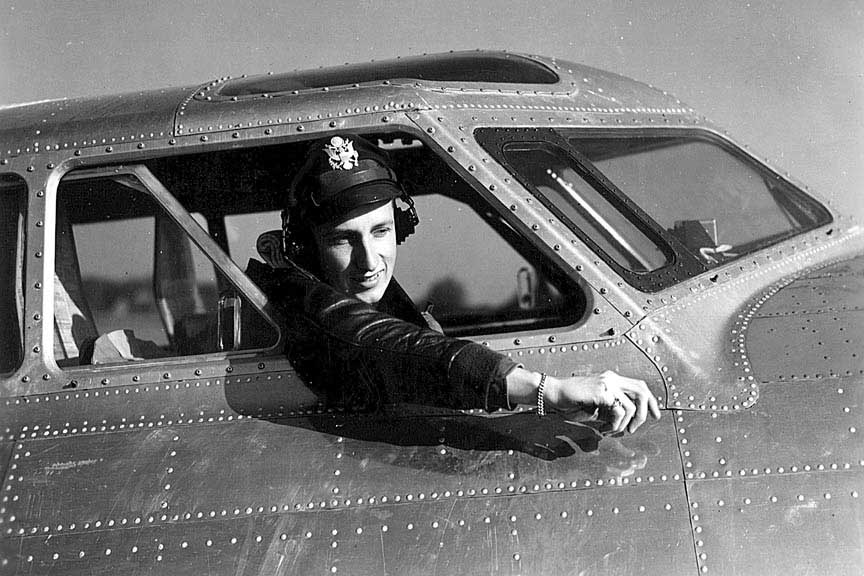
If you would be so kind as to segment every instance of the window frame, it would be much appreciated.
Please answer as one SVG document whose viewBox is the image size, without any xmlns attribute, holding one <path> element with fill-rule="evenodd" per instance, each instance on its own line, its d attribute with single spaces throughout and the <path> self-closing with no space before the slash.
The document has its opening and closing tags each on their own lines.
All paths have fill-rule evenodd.
<svg viewBox="0 0 864 576">
<path fill-rule="evenodd" d="M 552 128 L 532 128 L 483 127 L 473 130 L 476 141 L 527 190 L 574 233 L 582 241 L 597 254 L 618 274 L 631 285 L 643 292 L 654 293 L 709 270 L 706 266 L 688 252 L 679 241 L 668 233 L 603 174 L 585 157 L 571 146 L 568 140 Z M 592 237 L 573 223 L 554 202 L 529 181 L 507 160 L 504 149 L 509 143 L 532 142 L 545 143 L 557 148 L 579 168 L 580 175 L 620 213 L 660 248 L 667 257 L 668 264 L 650 272 L 634 272 L 621 265 L 601 248 Z"/>
<path fill-rule="evenodd" d="M 269 303 L 267 297 L 239 268 L 212 237 L 179 202 L 145 164 L 137 163 L 120 166 L 104 166 L 73 170 L 65 174 L 58 180 L 49 209 L 50 219 L 46 217 L 46 235 L 51 239 L 46 244 L 46 262 L 45 287 L 43 298 L 44 321 L 42 337 L 46 360 L 63 372 L 72 375 L 77 373 L 110 370 L 126 370 L 134 366 L 138 371 L 157 365 L 168 363 L 180 363 L 187 359 L 216 359 L 253 357 L 272 354 L 281 350 L 284 345 L 283 323 L 279 311 Z M 268 348 L 216 351 L 199 354 L 173 355 L 112 364 L 59 366 L 54 359 L 54 280 L 57 202 L 61 185 L 65 182 L 98 178 L 118 178 L 128 175 L 138 180 L 136 185 L 129 186 L 150 196 L 211 262 L 218 277 L 220 273 L 256 310 L 271 325 L 277 336 L 275 343 Z M 122 183 L 128 187 L 130 182 Z"/>
<path fill-rule="evenodd" d="M 16 342 L 10 344 L 10 349 L 17 345 L 17 350 L 13 351 L 14 357 L 10 358 L 9 366 L 13 366 L 8 370 L 0 370 L 0 377 L 7 377 L 16 373 L 24 365 L 25 331 L 24 313 L 26 256 L 27 250 L 27 220 L 29 208 L 27 200 L 29 187 L 27 180 L 15 173 L 11 172 L 0 175 L 0 194 L 13 197 L 10 202 L 18 203 L 16 241 L 10 252 L 15 268 L 7 285 L 11 290 L 11 302 L 15 317 L 15 325 L 11 327 L 17 332 Z M 7 327 L 6 332 L 11 334 L 11 329 Z"/>
<path fill-rule="evenodd" d="M 732 263 L 785 240 L 833 223 L 833 216 L 823 203 L 805 192 L 771 168 L 729 140 L 714 132 L 704 129 L 687 127 L 683 128 L 628 128 L 614 131 L 600 128 L 584 129 L 563 127 L 555 130 L 569 143 L 569 138 L 588 137 L 599 135 L 626 138 L 640 137 L 673 138 L 687 138 L 712 145 L 751 168 L 765 183 L 767 188 L 769 180 L 780 182 L 799 199 L 803 198 L 812 203 L 815 208 L 822 213 L 824 220 L 812 226 L 793 229 L 753 241 L 747 244 L 756 244 L 756 247 L 742 252 L 736 257 L 726 262 Z M 658 225 L 670 244 L 681 247 L 687 254 L 692 252 L 685 246 L 670 232 Z M 646 215 L 653 222 L 653 217 Z"/>
</svg>

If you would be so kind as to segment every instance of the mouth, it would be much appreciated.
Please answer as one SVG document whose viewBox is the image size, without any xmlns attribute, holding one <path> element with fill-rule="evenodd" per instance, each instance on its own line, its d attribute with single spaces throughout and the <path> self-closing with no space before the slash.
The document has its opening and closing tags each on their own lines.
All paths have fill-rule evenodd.
<svg viewBox="0 0 864 576">
<path fill-rule="evenodd" d="M 367 289 L 375 286 L 381 279 L 384 275 L 384 271 L 383 269 L 372 274 L 353 277 L 352 281 L 357 285 Z"/>
</svg>

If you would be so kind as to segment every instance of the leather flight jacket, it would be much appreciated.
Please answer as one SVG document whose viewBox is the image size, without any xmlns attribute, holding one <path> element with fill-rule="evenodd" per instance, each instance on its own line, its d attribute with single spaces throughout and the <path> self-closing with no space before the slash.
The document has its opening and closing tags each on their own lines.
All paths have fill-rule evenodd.
<svg viewBox="0 0 864 576">
<path fill-rule="evenodd" d="M 451 338 L 426 327 L 422 317 L 394 279 L 378 306 L 374 307 L 339 291 L 298 267 L 275 270 L 251 259 L 247 273 L 283 312 L 286 331 L 286 353 L 300 375 L 315 392 L 322 396 L 326 405 L 353 409 L 372 409 L 387 404 L 404 402 L 459 409 L 481 408 L 491 412 L 500 408 L 510 409 L 507 399 L 505 377 L 517 364 L 506 357 L 482 345 L 466 340 Z"/>
</svg>

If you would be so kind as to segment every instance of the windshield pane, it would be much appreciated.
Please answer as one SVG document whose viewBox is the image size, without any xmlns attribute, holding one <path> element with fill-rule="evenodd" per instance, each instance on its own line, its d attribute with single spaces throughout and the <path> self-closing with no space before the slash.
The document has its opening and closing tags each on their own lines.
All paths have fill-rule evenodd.
<svg viewBox="0 0 864 576">
<path fill-rule="evenodd" d="M 665 254 L 629 217 L 595 186 L 590 184 L 586 179 L 589 175 L 564 150 L 548 142 L 512 142 L 504 146 L 503 152 L 507 161 L 517 173 L 535 188 L 550 209 L 560 212 L 559 216 L 573 226 L 619 265 L 632 272 L 645 273 L 661 268 L 669 262 Z"/>
<path fill-rule="evenodd" d="M 573 147 L 587 157 L 602 173 L 664 228 L 673 234 L 707 266 L 714 266 L 760 248 L 798 232 L 830 222 L 830 214 L 817 203 L 772 173 L 698 135 L 678 136 L 630 136 L 592 135 L 569 138 Z"/>
</svg>

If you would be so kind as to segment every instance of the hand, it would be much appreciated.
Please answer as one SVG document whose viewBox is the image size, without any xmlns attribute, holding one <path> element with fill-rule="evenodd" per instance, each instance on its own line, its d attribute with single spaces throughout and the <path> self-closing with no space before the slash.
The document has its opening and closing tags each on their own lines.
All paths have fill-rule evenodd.
<svg viewBox="0 0 864 576">
<path fill-rule="evenodd" d="M 613 432 L 619 432 L 626 429 L 632 433 L 646 421 L 648 412 L 656 419 L 661 418 L 657 401 L 643 381 L 621 376 L 611 370 L 598 375 L 580 376 L 564 378 L 547 377 L 544 387 L 545 407 L 550 410 L 567 411 L 582 407 L 599 407 L 611 415 Z M 508 399 L 511 403 L 534 404 L 541 374 L 516 367 L 506 378 Z"/>
<path fill-rule="evenodd" d="M 558 378 L 548 377 L 544 389 L 545 407 L 562 411 L 571 410 L 580 406 L 591 405 L 607 410 L 612 418 L 612 432 L 620 432 L 626 429 L 633 434 L 645 421 L 649 411 L 655 419 L 660 419 L 660 412 L 656 399 L 650 391 L 644 381 L 628 378 L 611 371 L 606 371 L 601 374 L 581 377 Z"/>
</svg>

